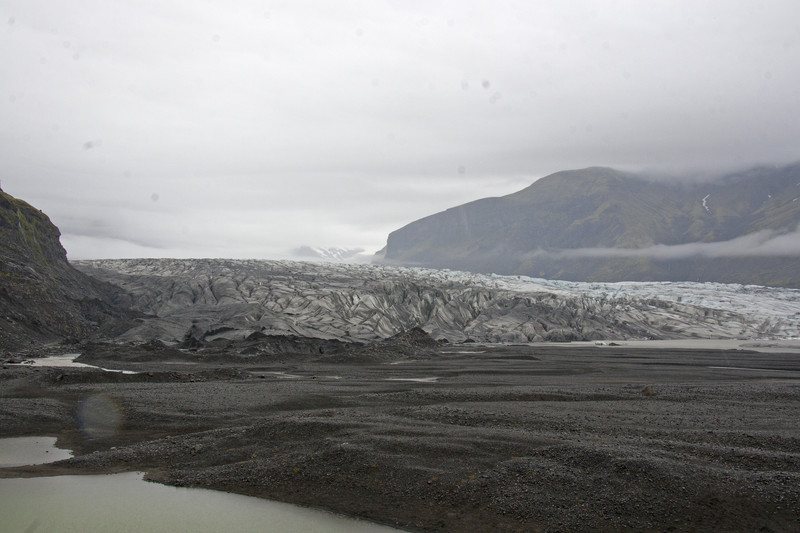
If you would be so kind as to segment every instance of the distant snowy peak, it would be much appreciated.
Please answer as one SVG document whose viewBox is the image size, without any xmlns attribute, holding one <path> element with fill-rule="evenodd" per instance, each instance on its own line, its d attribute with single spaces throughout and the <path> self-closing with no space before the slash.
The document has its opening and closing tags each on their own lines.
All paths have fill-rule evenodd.
<svg viewBox="0 0 800 533">
<path fill-rule="evenodd" d="M 341 263 L 365 263 L 370 261 L 372 257 L 364 255 L 364 249 L 358 248 L 318 247 L 313 247 L 306 245 L 302 245 L 291 253 L 296 257 L 306 260 Z"/>
</svg>

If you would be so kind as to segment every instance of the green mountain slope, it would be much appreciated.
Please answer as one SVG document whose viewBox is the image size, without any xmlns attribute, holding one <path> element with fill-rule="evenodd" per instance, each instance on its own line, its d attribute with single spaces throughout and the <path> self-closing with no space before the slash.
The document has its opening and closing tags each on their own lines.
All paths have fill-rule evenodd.
<svg viewBox="0 0 800 533">
<path fill-rule="evenodd" d="M 62 339 L 79 339 L 96 332 L 112 332 L 130 327 L 132 314 L 117 307 L 111 302 L 122 292 L 108 284 L 95 280 L 76 270 L 68 263 L 65 251 L 59 241 L 60 233 L 45 214 L 32 206 L 0 190 L 0 349 L 20 349 L 34 344 Z"/>
<path fill-rule="evenodd" d="M 596 167 L 552 174 L 511 195 L 474 201 L 413 222 L 389 235 L 383 261 L 392 263 L 586 281 L 657 280 L 717 281 L 800 286 L 800 259 L 785 252 L 753 247 L 779 235 L 797 232 L 800 216 L 800 164 L 781 167 L 759 167 L 706 183 L 669 183 L 611 169 Z M 742 248 L 742 238 L 747 239 L 752 248 Z"/>
</svg>

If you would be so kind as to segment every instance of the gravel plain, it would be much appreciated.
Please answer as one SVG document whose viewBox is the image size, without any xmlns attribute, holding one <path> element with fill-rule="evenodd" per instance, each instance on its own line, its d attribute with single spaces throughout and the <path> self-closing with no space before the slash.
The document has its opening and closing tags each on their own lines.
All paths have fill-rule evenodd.
<svg viewBox="0 0 800 533">
<path fill-rule="evenodd" d="M 174 485 L 204 487 L 322 508 L 414 531 L 800 531 L 800 354 L 789 352 L 629 346 L 515 345 L 446 345 L 420 359 L 407 356 L 386 361 L 340 361 L 322 355 L 177 359 L 144 357 L 136 346 L 113 346 L 114 359 L 89 361 L 107 368 L 125 368 L 137 374 L 112 373 L 90 368 L 35 368 L 5 364 L 0 372 L 0 436 L 55 435 L 76 457 L 53 464 L 0 470 L 1 477 L 145 470 L 150 480 Z"/>
</svg>

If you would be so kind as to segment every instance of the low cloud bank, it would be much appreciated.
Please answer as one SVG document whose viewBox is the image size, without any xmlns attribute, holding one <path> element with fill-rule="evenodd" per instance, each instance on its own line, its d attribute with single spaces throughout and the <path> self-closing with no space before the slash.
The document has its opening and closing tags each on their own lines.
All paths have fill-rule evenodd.
<svg viewBox="0 0 800 533">
<path fill-rule="evenodd" d="M 553 259 L 592 257 L 598 258 L 617 257 L 621 258 L 634 257 L 651 257 L 655 259 L 668 260 L 684 259 L 694 257 L 742 257 L 775 256 L 800 256 L 800 227 L 793 232 L 783 234 L 773 230 L 764 230 L 726 241 L 710 242 L 699 242 L 677 245 L 656 245 L 644 248 L 583 248 L 560 250 L 538 250 L 527 255 L 532 258 L 545 256 Z"/>
</svg>

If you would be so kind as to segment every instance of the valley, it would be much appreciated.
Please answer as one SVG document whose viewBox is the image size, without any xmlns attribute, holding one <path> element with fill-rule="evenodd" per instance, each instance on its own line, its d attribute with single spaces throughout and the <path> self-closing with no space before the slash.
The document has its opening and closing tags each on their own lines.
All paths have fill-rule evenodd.
<svg viewBox="0 0 800 533">
<path fill-rule="evenodd" d="M 214 489 L 327 510 L 408 531 L 707 531 L 730 530 L 797 531 L 800 505 L 800 309 L 797 289 L 754 285 L 682 282 L 573 282 L 412 267 L 218 259 L 129 259 L 68 262 L 56 229 L 42 212 L 5 194 L 0 198 L 3 284 L 0 291 L 0 437 L 50 436 L 75 456 L 51 463 L 0 468 L 0 477 L 10 478 L 144 472 L 145 479 L 169 485 Z"/>
<path fill-rule="evenodd" d="M 800 414 L 800 357 L 797 347 L 770 351 L 628 346 L 561 345 L 506 346 L 474 344 L 441 347 L 418 358 L 346 361 L 322 355 L 280 354 L 210 360 L 141 357 L 144 347 L 117 345 L 92 349 L 91 363 L 138 372 L 125 374 L 86 368 L 35 368 L 6 365 L 0 373 L 0 436 L 51 434 L 76 457 L 50 464 L 0 470 L 0 477 L 143 471 L 148 479 L 174 485 L 210 488 L 332 510 L 410 531 L 643 531 L 796 530 L 800 516 L 800 436 L 796 422 Z"/>
</svg>

